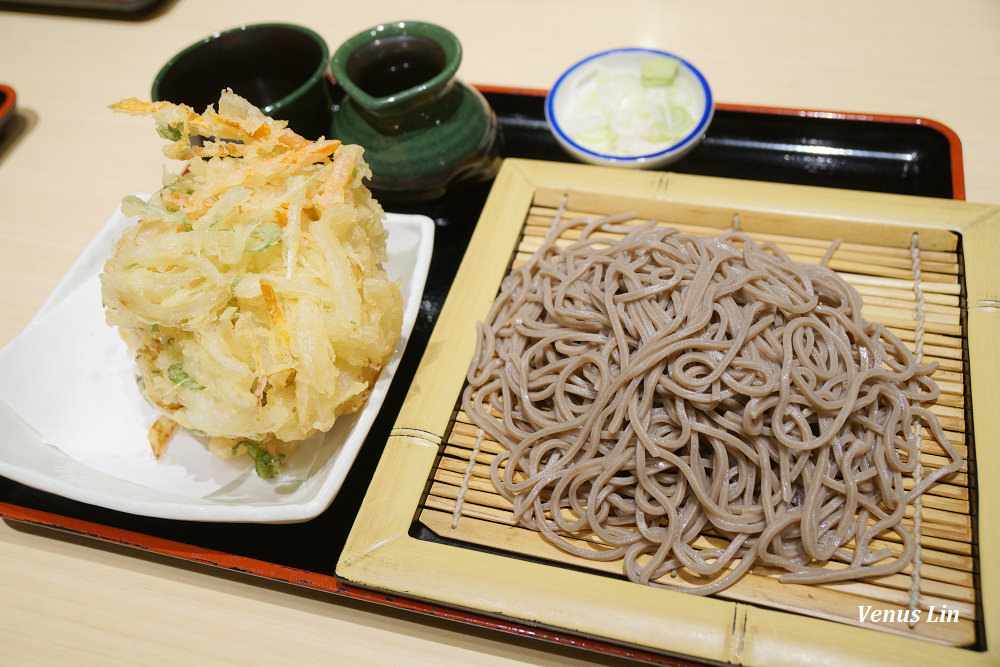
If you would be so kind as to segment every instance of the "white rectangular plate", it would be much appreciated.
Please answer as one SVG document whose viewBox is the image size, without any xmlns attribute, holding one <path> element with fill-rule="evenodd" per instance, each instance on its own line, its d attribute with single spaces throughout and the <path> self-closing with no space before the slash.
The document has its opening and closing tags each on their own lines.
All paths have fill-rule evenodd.
<svg viewBox="0 0 1000 667">
<path fill-rule="evenodd" d="M 339 419 L 331 430 L 308 439 L 286 458 L 286 465 L 276 479 L 266 480 L 255 475 L 248 457 L 225 460 L 212 456 L 204 445 L 207 440 L 179 430 L 159 460 L 153 458 L 147 439 L 148 429 L 158 415 L 141 397 L 135 383 L 136 368 L 116 330 L 105 324 L 98 276 L 114 243 L 130 220 L 117 211 L 104 225 L 24 330 L 0 352 L 0 474 L 24 484 L 86 503 L 135 514 L 172 519 L 238 522 L 296 522 L 313 518 L 328 508 L 356 457 L 381 406 L 418 314 L 433 245 L 434 225 L 428 217 L 388 213 L 386 218 L 388 260 L 385 267 L 391 279 L 401 281 L 404 308 L 401 338 L 388 364 L 384 367 L 363 410 Z"/>
</svg>

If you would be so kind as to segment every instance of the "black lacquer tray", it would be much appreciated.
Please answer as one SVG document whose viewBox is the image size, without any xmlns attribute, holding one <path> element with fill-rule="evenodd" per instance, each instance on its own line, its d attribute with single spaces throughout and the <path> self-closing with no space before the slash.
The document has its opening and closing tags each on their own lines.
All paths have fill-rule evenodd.
<svg viewBox="0 0 1000 667">
<path fill-rule="evenodd" d="M 135 516 L 81 503 L 39 491 L 0 476 L 0 515 L 8 520 L 55 528 L 119 544 L 343 595 L 621 656 L 671 664 L 683 662 L 628 647 L 617 646 L 355 588 L 336 578 L 335 566 L 451 283 L 489 189 L 488 182 L 455 192 L 436 204 L 393 210 L 430 215 L 436 222 L 435 248 L 419 316 L 388 396 L 352 469 L 330 508 L 314 520 L 296 524 L 236 524 L 175 521 Z M 942 124 L 921 118 L 720 105 L 703 143 L 670 170 L 685 173 L 937 197 L 964 199 L 964 180 L 958 136 Z M 549 133 L 543 116 L 544 92 L 480 87 L 496 112 L 501 130 L 504 156 L 573 162 Z"/>
</svg>

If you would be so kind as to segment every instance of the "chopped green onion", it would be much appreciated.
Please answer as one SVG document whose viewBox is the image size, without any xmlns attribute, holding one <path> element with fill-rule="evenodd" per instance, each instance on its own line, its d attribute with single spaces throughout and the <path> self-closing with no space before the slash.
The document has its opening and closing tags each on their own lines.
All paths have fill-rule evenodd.
<svg viewBox="0 0 1000 667">
<path fill-rule="evenodd" d="M 121 210 L 123 214 L 129 217 L 136 216 L 142 216 L 148 221 L 153 221 L 160 220 L 172 222 L 176 224 L 183 224 L 186 218 L 182 213 L 154 206 L 133 195 L 129 195 L 123 198 L 122 203 Z"/>
<path fill-rule="evenodd" d="M 256 241 L 256 245 L 246 248 L 246 251 L 255 253 L 262 252 L 270 247 L 279 241 L 282 233 L 282 227 L 275 222 L 268 221 L 261 224 L 250 233 L 250 238 Z"/>
<path fill-rule="evenodd" d="M 171 175 L 171 180 L 165 184 L 164 189 L 179 194 L 193 194 L 194 190 L 190 184 L 178 175 Z"/>
<path fill-rule="evenodd" d="M 605 70 L 598 65 L 569 85 L 575 94 L 566 110 L 564 129 L 572 139 L 589 150 L 615 156 L 636 156 L 657 153 L 666 149 L 692 132 L 697 124 L 695 118 L 702 114 L 703 102 L 690 78 L 681 75 L 680 60 L 657 55 L 635 64 L 635 71 Z"/>
<path fill-rule="evenodd" d="M 182 129 L 182 125 L 178 123 L 179 124 L 165 125 L 158 125 L 156 128 L 157 133 L 163 138 L 170 141 L 177 141 L 181 139 L 183 134 Z"/>
<path fill-rule="evenodd" d="M 237 454 L 240 446 L 244 447 L 255 463 L 255 470 L 258 476 L 265 479 L 273 478 L 277 475 L 278 469 L 284 462 L 285 457 L 284 454 L 272 455 L 265 449 L 261 443 L 250 440 L 243 440 L 233 447 L 232 451 L 234 455 Z"/>
<path fill-rule="evenodd" d="M 193 390 L 202 390 L 206 387 L 197 384 L 183 368 L 181 363 L 174 363 L 168 369 L 168 377 L 173 384 L 179 385 L 185 388 Z"/>
</svg>

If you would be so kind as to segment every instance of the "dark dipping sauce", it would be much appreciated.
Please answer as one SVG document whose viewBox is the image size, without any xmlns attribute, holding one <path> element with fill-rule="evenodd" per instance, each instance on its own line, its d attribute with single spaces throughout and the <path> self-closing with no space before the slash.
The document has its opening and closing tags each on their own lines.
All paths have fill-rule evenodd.
<svg viewBox="0 0 1000 667">
<path fill-rule="evenodd" d="M 294 91 L 311 77 L 323 63 L 324 57 L 320 46 L 296 31 L 275 26 L 251 31 L 235 31 L 212 40 L 203 47 L 181 55 L 160 83 L 159 95 L 161 99 L 186 104 L 199 111 L 218 101 L 220 91 L 228 87 L 261 109 L 273 104 Z"/>
<path fill-rule="evenodd" d="M 441 46 L 429 38 L 413 35 L 396 35 L 377 39 L 358 48 L 348 59 L 345 70 L 351 81 L 366 93 L 374 97 L 387 97 L 426 82 L 433 78 L 445 68 L 447 57 Z"/>
</svg>

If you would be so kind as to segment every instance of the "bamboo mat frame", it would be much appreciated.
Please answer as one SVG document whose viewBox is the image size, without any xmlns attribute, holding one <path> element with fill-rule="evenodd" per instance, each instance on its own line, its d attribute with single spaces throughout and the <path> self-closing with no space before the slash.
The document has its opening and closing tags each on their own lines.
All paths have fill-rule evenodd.
<svg viewBox="0 0 1000 667">
<path fill-rule="evenodd" d="M 823 664 L 1000 664 L 1000 581 L 990 567 L 975 568 L 975 557 L 988 564 L 997 562 L 1000 532 L 994 513 L 977 514 L 974 506 L 994 507 L 1000 493 L 1000 413 L 989 405 L 1000 395 L 1000 361 L 995 340 L 1000 309 L 1000 264 L 991 257 L 1000 244 L 1000 207 L 955 201 L 511 159 L 504 162 L 337 566 L 337 575 L 359 585 L 662 652 L 742 665 Z M 842 607 L 871 594 L 873 586 L 896 594 L 875 608 L 905 608 L 909 576 L 905 572 L 881 582 L 852 582 L 825 587 L 819 604 L 809 587 L 779 584 L 765 573 L 730 589 L 728 596 L 702 597 L 633 584 L 625 579 L 419 539 L 409 535 L 415 519 L 444 537 L 450 534 L 453 508 L 445 501 L 461 484 L 475 435 L 454 412 L 475 343 L 475 322 L 485 317 L 518 245 L 530 252 L 531 226 L 541 226 L 565 195 L 567 210 L 603 214 L 634 210 L 639 217 L 721 231 L 732 227 L 737 213 L 740 229 L 752 236 L 782 236 L 795 254 L 813 255 L 815 242 L 844 241 L 830 266 L 846 272 L 873 264 L 863 247 L 874 245 L 908 250 L 913 231 L 918 231 L 927 324 L 924 352 L 942 363 L 935 377 L 945 390 L 936 410 L 958 446 L 976 442 L 975 463 L 924 498 L 925 602 L 939 600 L 968 621 L 962 629 L 935 627 L 916 635 L 901 628 L 849 625 Z M 887 324 L 912 345 L 913 323 L 886 321 L 913 293 L 908 264 L 887 251 L 877 262 L 881 278 L 854 280 L 866 298 L 866 314 Z M 481 517 L 491 491 L 475 467 L 458 527 L 464 539 L 511 551 L 528 549 L 523 530 Z M 964 315 L 969 365 L 954 343 L 960 333 Z M 489 463 L 488 445 L 483 442 L 478 467 Z M 947 644 L 963 644 L 979 632 L 976 649 Z M 970 398 L 974 424 L 964 424 Z M 935 453 L 928 448 L 924 465 L 933 465 Z"/>
</svg>

